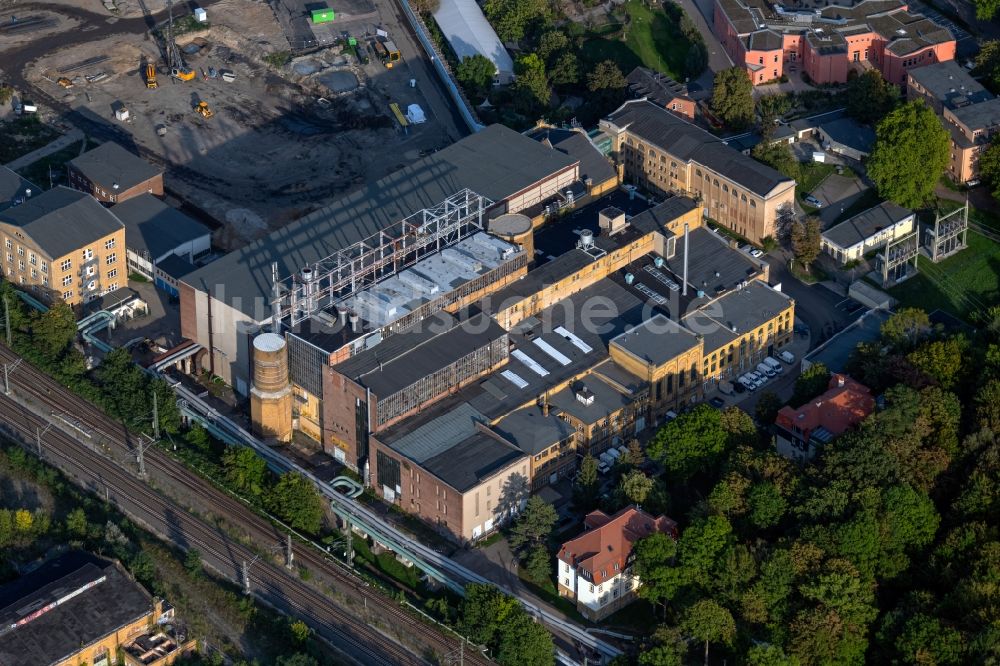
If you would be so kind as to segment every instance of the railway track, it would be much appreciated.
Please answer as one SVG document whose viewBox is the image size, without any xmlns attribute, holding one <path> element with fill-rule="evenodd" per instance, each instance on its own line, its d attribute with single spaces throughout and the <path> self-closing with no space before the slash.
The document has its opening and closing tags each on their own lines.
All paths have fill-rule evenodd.
<svg viewBox="0 0 1000 666">
<path fill-rule="evenodd" d="M 42 443 L 43 457 L 60 456 L 61 462 L 83 455 L 100 463 L 86 468 L 99 474 L 82 485 L 95 491 L 94 482 L 110 487 L 105 479 L 113 479 L 116 490 L 128 489 L 126 496 L 147 503 L 156 502 L 162 514 L 186 519 L 184 535 L 178 535 L 169 521 L 150 524 L 149 515 L 133 516 L 182 548 L 197 547 L 212 567 L 231 580 L 241 582 L 243 561 L 252 562 L 259 554 L 230 537 L 222 529 L 194 516 L 137 477 L 138 466 L 133 467 L 138 439 L 89 402 L 72 393 L 34 367 L 22 362 L 10 375 L 14 393 L 34 401 L 54 415 L 72 414 L 69 429 L 82 429 L 90 434 L 89 447 L 55 427 L 47 432 Z M 330 638 L 335 645 L 391 645 L 394 651 L 391 661 L 372 661 L 363 653 L 362 663 L 425 663 L 409 651 L 350 612 L 338 607 L 332 600 L 285 569 L 262 558 L 249 570 L 253 591 L 280 610 L 299 616 L 323 635 L 319 628 L 340 627 Z M 460 640 L 415 617 L 311 544 L 304 544 L 295 553 L 296 560 L 332 583 L 332 589 L 372 611 L 390 628 L 423 641 L 423 653 L 431 651 L 442 656 L 455 652 L 460 646 Z M 241 530 L 250 542 L 262 548 L 283 543 L 286 534 L 243 503 L 188 470 L 158 448 L 149 447 L 144 453 L 147 477 L 182 490 L 188 496 L 203 498 L 215 514 Z M 32 422 L 18 430 L 21 438 L 33 443 L 38 431 L 52 422 L 18 405 L 24 417 Z M 470 664 L 491 663 L 472 649 L 463 658 Z M 0 345 L 0 361 L 11 364 L 19 357 Z M 7 415 L 12 401 L 4 397 L 0 414 Z M 295 588 L 294 598 L 284 590 L 293 584 Z M 76 478 L 86 474 L 77 463 Z M 130 515 L 129 507 L 118 505 Z"/>
</svg>

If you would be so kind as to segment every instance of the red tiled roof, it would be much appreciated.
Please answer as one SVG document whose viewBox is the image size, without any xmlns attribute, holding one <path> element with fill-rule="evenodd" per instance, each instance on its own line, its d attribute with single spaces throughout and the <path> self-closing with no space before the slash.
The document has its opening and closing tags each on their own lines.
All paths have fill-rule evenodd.
<svg viewBox="0 0 1000 666">
<path fill-rule="evenodd" d="M 840 434 L 863 420 L 874 411 L 875 402 L 869 388 L 845 375 L 832 374 L 827 392 L 797 409 L 786 406 L 779 410 L 775 424 L 791 432 L 801 431 L 803 438 L 808 439 L 811 433 L 820 426 L 835 436 Z"/>
<path fill-rule="evenodd" d="M 636 507 L 627 507 L 611 517 L 599 510 L 590 513 L 585 517 L 586 532 L 562 545 L 558 555 L 559 559 L 577 568 L 589 572 L 588 578 L 595 584 L 600 584 L 624 570 L 634 542 L 659 531 L 676 538 L 677 526 L 674 521 L 664 516 L 655 517 Z M 617 562 L 619 570 L 614 570 Z"/>
</svg>

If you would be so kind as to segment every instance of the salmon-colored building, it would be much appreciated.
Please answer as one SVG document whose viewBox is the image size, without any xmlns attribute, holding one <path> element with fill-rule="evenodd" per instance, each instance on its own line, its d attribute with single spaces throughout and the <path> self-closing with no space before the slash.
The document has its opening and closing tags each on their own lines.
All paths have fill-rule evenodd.
<svg viewBox="0 0 1000 666">
<path fill-rule="evenodd" d="M 753 85 L 759 85 L 798 71 L 805 73 L 815 83 L 845 83 L 851 70 L 878 69 L 889 83 L 905 85 L 907 71 L 913 68 L 954 59 L 956 42 L 951 32 L 923 16 L 909 11 L 906 4 L 897 0 L 863 0 L 850 6 L 831 4 L 821 8 L 811 9 L 767 3 L 763 0 L 716 0 L 714 15 L 714 31 L 734 63 L 744 63 Z"/>
</svg>

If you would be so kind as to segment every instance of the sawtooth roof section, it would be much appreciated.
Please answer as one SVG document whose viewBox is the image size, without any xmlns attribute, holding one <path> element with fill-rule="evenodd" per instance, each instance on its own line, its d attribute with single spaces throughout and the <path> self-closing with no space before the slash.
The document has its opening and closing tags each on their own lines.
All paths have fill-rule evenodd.
<svg viewBox="0 0 1000 666">
<path fill-rule="evenodd" d="M 242 248 L 232 252 L 185 277 L 184 282 L 198 290 L 211 293 L 221 286 L 227 302 L 247 315 L 255 316 L 255 303 L 268 303 L 272 288 L 271 262 L 277 262 L 280 276 L 287 276 L 396 223 L 419 210 L 439 204 L 448 197 L 466 188 L 496 201 L 501 201 L 554 174 L 574 166 L 576 161 L 504 126 L 495 124 L 337 200 L 333 203 L 297 220 Z"/>
<path fill-rule="evenodd" d="M 513 73 L 513 62 L 494 29 L 489 23 L 475 0 L 440 0 L 439 8 L 434 12 L 434 18 L 459 60 L 478 54 L 485 56 L 494 64 L 501 78 L 509 78 Z"/>
</svg>

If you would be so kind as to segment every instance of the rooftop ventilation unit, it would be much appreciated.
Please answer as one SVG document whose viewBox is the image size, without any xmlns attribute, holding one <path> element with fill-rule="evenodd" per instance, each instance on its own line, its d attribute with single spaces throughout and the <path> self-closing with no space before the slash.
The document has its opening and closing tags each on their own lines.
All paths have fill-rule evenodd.
<svg viewBox="0 0 1000 666">
<path fill-rule="evenodd" d="M 589 406 L 593 404 L 595 400 L 595 394 L 583 385 L 576 393 L 576 399 L 584 405 Z"/>
</svg>

